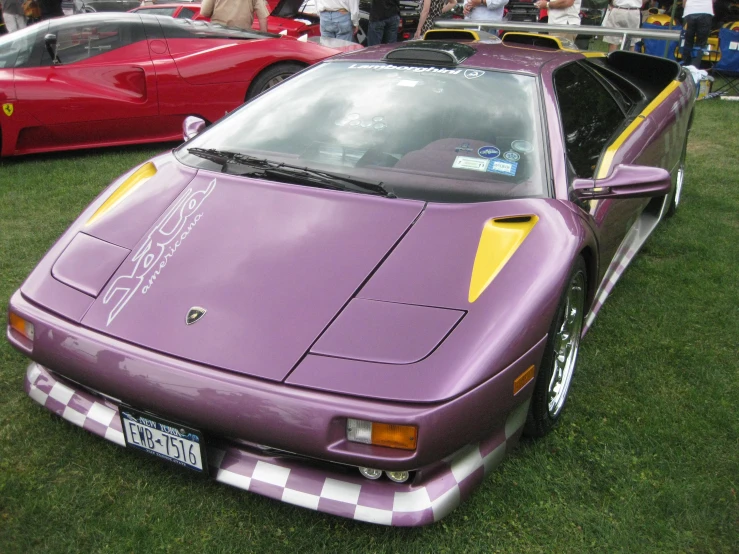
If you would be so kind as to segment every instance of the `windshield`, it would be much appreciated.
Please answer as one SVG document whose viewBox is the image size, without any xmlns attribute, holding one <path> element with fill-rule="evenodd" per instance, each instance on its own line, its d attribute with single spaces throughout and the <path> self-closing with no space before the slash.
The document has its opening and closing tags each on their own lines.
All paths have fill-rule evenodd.
<svg viewBox="0 0 739 554">
<path fill-rule="evenodd" d="M 544 175 L 536 81 L 533 76 L 482 70 L 398 66 L 379 63 L 334 62 L 321 64 L 284 83 L 252 101 L 178 149 L 176 155 L 184 164 L 219 171 L 224 165 L 187 152 L 194 148 L 241 154 L 379 183 L 397 197 L 444 202 L 472 202 L 498 199 L 548 196 Z"/>
</svg>

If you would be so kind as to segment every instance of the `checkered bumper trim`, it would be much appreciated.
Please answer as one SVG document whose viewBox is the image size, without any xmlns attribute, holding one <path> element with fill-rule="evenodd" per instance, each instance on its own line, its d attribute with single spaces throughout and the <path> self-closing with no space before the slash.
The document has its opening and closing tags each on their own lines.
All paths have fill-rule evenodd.
<svg viewBox="0 0 739 554">
<path fill-rule="evenodd" d="M 358 474 L 354 476 L 307 463 L 293 457 L 271 456 L 233 445 L 207 448 L 210 470 L 216 481 L 295 505 L 352 519 L 385 525 L 404 526 L 418 526 L 436 522 L 457 507 L 503 459 L 506 452 L 518 438 L 526 417 L 528 402 L 513 411 L 508 418 L 504 431 L 482 442 L 465 447 L 428 472 L 421 472 L 421 477 L 401 485 L 387 480 L 369 481 Z M 118 407 L 115 403 L 87 392 L 67 382 L 63 382 L 42 366 L 34 362 L 28 366 L 25 385 L 26 393 L 38 403 L 70 422 L 121 446 L 125 446 Z"/>
</svg>

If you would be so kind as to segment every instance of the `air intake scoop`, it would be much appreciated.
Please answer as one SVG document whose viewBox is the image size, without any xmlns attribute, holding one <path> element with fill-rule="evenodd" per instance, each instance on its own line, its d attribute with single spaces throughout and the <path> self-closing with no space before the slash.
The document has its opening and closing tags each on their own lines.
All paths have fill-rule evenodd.
<svg viewBox="0 0 739 554">
<path fill-rule="evenodd" d="M 469 45 L 452 42 L 437 42 L 409 41 L 387 53 L 383 61 L 390 63 L 404 63 L 418 65 L 430 65 L 446 67 L 453 67 L 463 62 L 477 51 Z"/>
</svg>

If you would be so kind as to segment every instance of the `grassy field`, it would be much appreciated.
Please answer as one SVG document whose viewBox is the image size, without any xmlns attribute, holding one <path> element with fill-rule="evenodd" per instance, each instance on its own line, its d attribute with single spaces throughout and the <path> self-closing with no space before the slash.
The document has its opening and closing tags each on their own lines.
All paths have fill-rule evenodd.
<svg viewBox="0 0 739 554">
<path fill-rule="evenodd" d="M 699 103 L 688 153 L 687 183 L 680 212 L 660 227 L 618 285 L 583 344 L 578 372 L 561 426 L 545 440 L 523 443 L 468 501 L 440 523 L 417 530 L 381 528 L 304 510 L 203 480 L 117 447 L 51 415 L 24 395 L 22 385 L 27 359 L 0 340 L 0 553 L 55 552 L 578 552 L 736 552 L 739 547 L 739 415 L 739 326 L 739 209 L 738 104 L 716 101 Z M 7 300 L 47 249 L 90 200 L 113 178 L 163 147 L 35 157 L 0 162 L 0 318 L 6 319 Z"/>
</svg>

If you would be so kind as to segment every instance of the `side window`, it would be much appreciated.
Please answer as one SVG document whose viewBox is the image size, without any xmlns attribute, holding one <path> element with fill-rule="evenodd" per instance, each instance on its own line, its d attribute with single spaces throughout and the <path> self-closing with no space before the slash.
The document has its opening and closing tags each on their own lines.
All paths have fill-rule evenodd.
<svg viewBox="0 0 739 554">
<path fill-rule="evenodd" d="M 586 63 L 589 68 L 599 74 L 611 88 L 611 93 L 620 101 L 625 112 L 629 112 L 634 106 L 644 101 L 646 96 L 633 84 L 616 73 L 588 60 Z"/>
<path fill-rule="evenodd" d="M 188 8 L 183 8 L 177 16 L 177 18 L 186 19 L 191 19 L 195 16 L 195 12 L 192 10 Z"/>
<path fill-rule="evenodd" d="M 134 43 L 144 38 L 143 26 L 140 22 L 126 21 L 111 22 L 97 21 L 93 23 L 89 21 L 65 23 L 50 27 L 50 32 L 57 36 L 57 56 L 62 64 L 66 65 L 88 59 Z M 48 52 L 44 49 L 41 65 L 52 65 L 52 60 Z"/>
<path fill-rule="evenodd" d="M 592 177 L 602 152 L 618 129 L 625 122 L 625 115 L 611 95 L 595 77 L 577 63 L 572 63 L 557 70 L 554 75 L 554 84 L 561 116 L 567 157 L 578 177 L 587 178 Z"/>
<path fill-rule="evenodd" d="M 173 16 L 174 12 L 176 8 L 172 7 L 162 7 L 156 8 L 147 8 L 139 11 L 139 13 L 142 13 L 146 15 L 156 15 L 169 16 Z"/>
<path fill-rule="evenodd" d="M 29 67 L 37 65 L 40 54 L 39 36 L 43 36 L 45 28 L 42 22 L 19 31 L 0 37 L 0 69 L 9 68 Z"/>
</svg>

